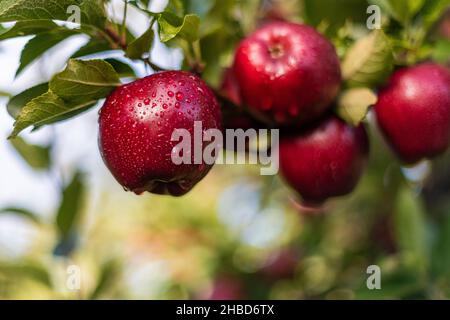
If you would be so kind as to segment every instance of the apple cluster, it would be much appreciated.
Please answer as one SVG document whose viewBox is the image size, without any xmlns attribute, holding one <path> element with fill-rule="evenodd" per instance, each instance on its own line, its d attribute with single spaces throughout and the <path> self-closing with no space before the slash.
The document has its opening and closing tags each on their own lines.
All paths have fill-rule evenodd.
<svg viewBox="0 0 450 320">
<path fill-rule="evenodd" d="M 247 128 L 263 126 L 282 130 L 279 148 L 280 172 L 285 182 L 299 193 L 305 204 L 320 205 L 328 198 L 348 194 L 355 188 L 365 168 L 369 153 L 369 140 L 363 123 L 353 127 L 333 114 L 333 106 L 342 84 L 339 58 L 331 42 L 311 27 L 305 25 L 278 21 L 266 24 L 241 41 L 236 51 L 233 65 L 225 73 L 221 93 L 239 109 L 232 121 L 227 121 L 226 127 Z M 153 193 L 180 196 L 192 189 L 212 168 L 205 163 L 174 165 L 170 159 L 175 142 L 171 141 L 172 130 L 183 128 L 193 133 L 195 121 L 201 121 L 204 129 L 223 129 L 221 109 L 214 91 L 196 75 L 182 71 L 163 71 L 119 87 L 108 97 L 100 113 L 100 150 L 108 168 L 123 187 L 138 194 L 147 191 Z M 448 148 L 450 141 L 450 71 L 444 67 L 431 62 L 397 70 L 379 92 L 379 97 L 374 109 L 378 123 L 388 143 L 403 163 L 410 164 L 439 155 Z M 222 111 L 229 113 L 225 104 Z"/>
</svg>

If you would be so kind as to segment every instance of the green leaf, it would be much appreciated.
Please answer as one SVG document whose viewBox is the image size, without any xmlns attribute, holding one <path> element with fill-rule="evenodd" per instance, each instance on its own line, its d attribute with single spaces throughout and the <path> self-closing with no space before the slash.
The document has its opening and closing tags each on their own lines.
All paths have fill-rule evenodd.
<svg viewBox="0 0 450 320">
<path fill-rule="evenodd" d="M 94 300 L 100 297 L 113 286 L 117 279 L 119 271 L 119 267 L 117 262 L 113 260 L 110 260 L 102 265 L 96 287 L 92 292 L 88 300 Z"/>
<path fill-rule="evenodd" d="M 67 8 L 71 5 L 81 5 L 81 0 L 2 0 L 0 3 L 0 22 L 20 21 L 25 20 L 40 20 L 44 19 L 61 20 L 66 20 L 70 16 L 67 12 Z"/>
<path fill-rule="evenodd" d="M 72 58 L 76 58 L 83 57 L 95 54 L 112 50 L 108 42 L 104 41 L 100 41 L 96 39 L 91 39 L 89 42 L 77 50 L 71 57 Z"/>
<path fill-rule="evenodd" d="M 84 102 L 101 99 L 105 97 L 116 87 L 121 85 L 119 76 L 112 66 L 103 60 L 90 60 L 86 61 L 70 59 L 65 70 L 60 73 L 55 75 L 50 82 L 50 90 L 59 97 L 66 101 L 75 102 Z"/>
<path fill-rule="evenodd" d="M 105 7 L 103 4 L 103 0 L 84 0 L 80 6 L 81 12 L 81 25 L 88 25 L 97 27 L 101 29 L 104 29 L 106 21 L 106 14 Z"/>
<path fill-rule="evenodd" d="M 404 188 L 399 194 L 396 205 L 394 218 L 396 239 L 399 248 L 403 256 L 406 258 L 409 265 L 419 271 L 425 271 L 429 257 L 429 251 L 426 222 L 424 210 L 419 198 L 413 194 L 411 190 Z"/>
<path fill-rule="evenodd" d="M 29 144 L 20 137 L 16 137 L 15 139 L 11 139 L 10 142 L 12 145 L 22 158 L 24 160 L 34 169 L 39 170 L 49 170 L 51 160 L 50 155 L 50 147 L 44 147 L 37 145 Z"/>
<path fill-rule="evenodd" d="M 27 218 L 33 222 L 38 223 L 40 222 L 40 218 L 34 213 L 26 209 L 13 207 L 6 207 L 8 208 L 4 208 L 0 209 L 0 214 L 13 214 L 21 216 Z"/>
<path fill-rule="evenodd" d="M 329 25 L 328 29 L 331 33 L 335 33 L 341 25 L 342 27 L 347 20 L 363 23 L 367 18 L 366 12 L 367 4 L 366 0 L 342 0 L 338 1 L 334 0 L 304 0 L 304 13 L 306 21 L 310 24 L 316 26 L 322 23 Z"/>
<path fill-rule="evenodd" d="M 342 69 L 343 77 L 351 87 L 371 87 L 379 85 L 383 83 L 391 73 L 393 69 L 394 63 L 392 48 L 389 40 L 382 30 L 376 30 L 357 41 L 348 51 L 342 63 Z"/>
<path fill-rule="evenodd" d="M 74 229 L 79 220 L 82 209 L 82 202 L 84 194 L 85 188 L 82 175 L 80 172 L 76 172 L 73 177 L 71 182 L 65 188 L 62 193 L 62 199 L 56 218 L 56 224 L 61 237 L 63 239 L 67 238 Z"/>
<path fill-rule="evenodd" d="M 169 0 L 166 8 L 165 11 L 168 11 L 173 13 L 177 15 L 184 15 L 185 13 L 185 5 L 183 0 Z"/>
<path fill-rule="evenodd" d="M 169 12 L 164 12 L 160 14 L 159 13 L 158 22 L 160 28 L 159 33 L 161 42 L 166 42 L 175 38 L 175 37 L 179 37 L 188 41 L 191 42 L 198 40 L 199 36 L 199 30 L 200 20 L 198 16 L 194 14 L 189 14 L 181 18 Z"/>
<path fill-rule="evenodd" d="M 48 91 L 48 83 L 43 83 L 30 88 L 26 90 L 11 98 L 8 103 L 7 106 L 8 113 L 16 120 L 22 109 L 28 102 L 37 97 L 43 94 Z"/>
<path fill-rule="evenodd" d="M 51 48 L 62 41 L 79 32 L 76 30 L 63 29 L 59 29 L 54 31 L 41 33 L 35 36 L 35 37 L 28 41 L 23 50 L 21 55 L 19 67 L 16 72 L 16 77 L 30 64 Z"/>
<path fill-rule="evenodd" d="M 105 61 L 109 63 L 119 75 L 121 77 L 135 77 L 137 76 L 135 70 L 128 64 L 117 59 L 111 58 L 105 59 Z"/>
<path fill-rule="evenodd" d="M 368 88 L 355 88 L 347 90 L 343 93 L 339 99 L 338 103 L 337 112 L 339 116 L 349 123 L 356 126 L 364 119 L 369 109 L 369 107 L 375 104 L 377 100 L 377 97 L 373 91 Z"/>
<path fill-rule="evenodd" d="M 3 40 L 12 38 L 38 34 L 39 33 L 52 30 L 59 27 L 53 21 L 49 20 L 26 20 L 22 21 L 19 21 L 11 28 L 4 32 L 0 34 L 0 41 Z"/>
<path fill-rule="evenodd" d="M 9 138 L 14 138 L 23 130 L 31 126 L 37 127 L 53 123 L 64 120 L 88 109 L 94 105 L 98 100 L 94 100 L 83 102 L 66 102 L 51 91 L 49 91 L 38 97 L 33 99 L 25 105 L 14 124 L 14 128 Z"/>
<path fill-rule="evenodd" d="M 450 60 L 450 40 L 441 40 L 436 43 L 434 47 L 432 56 L 433 60 L 434 60 L 440 63 L 448 63 Z"/>
<path fill-rule="evenodd" d="M 103 3 L 103 0 L 18 0 L 2 0 L 0 3 L 0 23 L 5 22 L 31 20 L 56 20 L 67 21 L 73 13 L 68 10 L 70 6 L 74 5 L 80 8 L 81 17 L 81 25 L 93 26 L 99 28 L 103 28 L 106 20 L 106 15 Z"/>
<path fill-rule="evenodd" d="M 136 39 L 129 44 L 126 50 L 126 55 L 131 59 L 141 59 L 144 54 L 149 52 L 151 48 L 154 38 L 154 33 L 151 27 L 146 31 L 146 32 Z"/>
<path fill-rule="evenodd" d="M 8 274 L 11 278 L 19 276 L 23 276 L 28 277 L 50 288 L 52 287 L 51 277 L 48 271 L 41 265 L 35 262 L 27 261 L 19 263 L 6 263 L 8 264 L 0 263 L 0 273 L 4 273 Z"/>
<path fill-rule="evenodd" d="M 450 275 L 450 250 L 448 250 L 450 243 L 450 215 L 446 215 L 443 221 L 440 226 L 438 236 L 437 236 L 433 250 L 433 258 L 431 261 L 433 265 L 433 271 L 442 276 L 449 277 Z"/>
<path fill-rule="evenodd" d="M 11 96 L 8 92 L 1 90 L 0 91 L 0 97 L 10 97 Z"/>
<path fill-rule="evenodd" d="M 424 0 L 373 0 L 369 2 L 380 6 L 383 12 L 386 13 L 399 22 L 405 25 L 415 16 L 424 5 L 427 2 Z"/>
<path fill-rule="evenodd" d="M 445 12 L 445 11 L 450 5 L 450 0 L 427 0 L 423 8 L 420 12 L 420 15 L 422 19 L 423 26 L 427 29 L 434 25 Z"/>
</svg>

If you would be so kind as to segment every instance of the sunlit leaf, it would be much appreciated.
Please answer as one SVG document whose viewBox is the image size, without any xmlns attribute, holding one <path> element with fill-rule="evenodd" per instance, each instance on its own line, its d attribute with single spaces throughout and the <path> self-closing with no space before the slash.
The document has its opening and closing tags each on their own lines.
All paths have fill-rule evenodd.
<svg viewBox="0 0 450 320">
<path fill-rule="evenodd" d="M 158 22 L 160 28 L 159 32 L 161 41 L 166 42 L 176 37 L 182 38 L 190 42 L 196 41 L 199 36 L 199 27 L 200 21 L 198 16 L 193 14 L 189 14 L 181 18 L 169 12 L 164 12 L 160 14 L 159 13 Z"/>
<path fill-rule="evenodd" d="M 67 12 L 67 8 L 71 5 L 79 5 L 83 2 L 79 0 L 2 0 L 0 3 L 0 22 L 4 22 L 28 20 L 50 19 L 61 20 L 66 20 L 70 16 Z"/>
<path fill-rule="evenodd" d="M 80 7 L 81 19 L 81 24 L 94 26 L 99 28 L 103 28 L 106 18 L 106 16 L 102 0 L 2 0 L 0 3 L 0 22 L 20 21 L 29 20 L 57 20 L 66 21 L 74 14 L 68 9 L 72 6 Z"/>
<path fill-rule="evenodd" d="M 365 37 L 357 41 L 348 51 L 342 63 L 342 69 L 343 77 L 349 86 L 356 87 L 369 87 L 376 86 L 383 83 L 390 74 L 393 69 L 394 63 L 392 48 L 388 38 L 382 30 L 375 30 Z"/>
<path fill-rule="evenodd" d="M 116 87 L 121 85 L 119 76 L 112 66 L 103 60 L 92 60 L 86 61 L 70 59 L 65 70 L 59 73 L 52 78 L 49 86 L 51 91 L 59 97 L 66 101 L 79 103 L 86 102 L 91 102 L 105 97 Z"/>
<path fill-rule="evenodd" d="M 349 123 L 356 126 L 364 119 L 369 109 L 369 107 L 375 104 L 377 100 L 377 97 L 373 91 L 367 88 L 355 88 L 347 90 L 343 93 L 339 99 L 338 104 L 337 111 L 338 115 Z"/>
</svg>

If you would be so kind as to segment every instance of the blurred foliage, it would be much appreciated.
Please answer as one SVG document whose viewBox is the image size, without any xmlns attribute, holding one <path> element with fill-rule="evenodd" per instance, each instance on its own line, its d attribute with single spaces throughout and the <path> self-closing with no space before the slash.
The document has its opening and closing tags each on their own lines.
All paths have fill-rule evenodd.
<svg viewBox="0 0 450 320">
<path fill-rule="evenodd" d="M 258 168 L 251 166 L 218 166 L 189 194 L 179 199 L 149 195 L 139 197 L 123 192 L 115 185 L 105 184 L 98 197 L 94 198 L 85 175 L 76 170 L 63 174 L 72 176 L 71 181 L 56 178 L 61 202 L 52 219 L 46 220 L 18 204 L 0 209 L 1 216 L 12 215 L 38 232 L 31 247 L 23 256 L 13 259 L 0 255 L 0 299 L 29 298 L 101 299 L 108 298 L 191 299 L 215 296 L 238 298 L 307 299 L 449 299 L 450 293 L 450 154 L 414 168 L 402 168 L 385 145 L 373 121 L 370 106 L 373 102 L 373 93 L 393 68 L 426 59 L 449 63 L 450 51 L 448 40 L 438 32 L 438 24 L 449 1 L 331 0 L 170 0 L 165 12 L 149 12 L 150 1 L 136 0 L 128 3 L 159 25 L 159 40 L 170 46 L 181 47 L 185 56 L 183 68 L 203 68 L 203 77 L 216 88 L 220 85 L 223 70 L 231 65 L 234 51 L 240 39 L 267 20 L 284 18 L 314 25 L 332 40 L 343 62 L 346 90 L 341 97 L 337 112 L 352 123 L 364 121 L 370 126 L 372 149 L 368 170 L 354 193 L 344 198 L 331 200 L 319 211 L 299 206 L 294 196 L 278 178 L 260 176 Z M 72 55 L 76 58 L 123 48 L 123 37 L 130 42 L 127 52 L 130 62 L 109 58 L 102 62 L 72 60 L 64 71 L 45 83 L 26 90 L 10 99 L 7 107 L 9 114 L 24 126 L 41 125 L 67 119 L 67 105 L 76 114 L 92 106 L 112 90 L 120 78 L 135 78 L 134 63 L 145 63 L 155 71 L 158 66 L 148 60 L 149 51 L 157 40 L 150 28 L 134 35 L 123 25 L 105 17 L 97 10 L 100 2 L 76 1 L 83 6 L 88 23 L 77 31 L 60 31 L 62 27 L 49 21 L 64 18 L 66 12 L 40 10 L 46 17 L 36 17 L 26 7 L 44 8 L 46 1 L 30 0 L 27 6 L 9 6 L 13 1 L 0 0 L 0 22 L 21 21 L 11 28 L 0 27 L 0 39 L 33 34 L 25 48 L 19 72 L 48 48 L 78 32 L 89 35 L 89 42 Z M 61 169 L 52 167 L 50 147 L 28 144 L 22 137 L 10 140 L 16 151 L 31 168 L 53 174 Z M 383 9 L 382 30 L 369 32 L 365 26 L 368 4 L 377 4 Z M 382 272 L 382 290 L 369 290 L 366 285 L 368 265 L 380 265 Z M 32 110 L 52 101 L 55 112 L 51 117 L 29 118 L 22 110 Z M 81 269 L 81 287 L 74 290 L 67 287 L 70 265 Z M 78 73 L 97 80 L 92 91 L 88 81 L 82 85 L 71 82 Z M 76 98 L 64 91 L 65 80 L 77 88 Z M 87 75 L 85 66 L 93 63 L 97 72 Z M 75 1 L 64 0 L 67 5 Z"/>
</svg>

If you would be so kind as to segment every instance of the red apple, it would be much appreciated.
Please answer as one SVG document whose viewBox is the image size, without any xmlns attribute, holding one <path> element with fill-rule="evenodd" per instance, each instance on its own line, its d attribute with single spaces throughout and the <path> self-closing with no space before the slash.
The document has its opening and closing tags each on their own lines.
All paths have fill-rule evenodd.
<svg viewBox="0 0 450 320">
<path fill-rule="evenodd" d="M 241 281 L 234 276 L 230 275 L 219 275 L 214 281 L 210 290 L 210 291 L 201 295 L 201 299 L 216 300 L 239 300 L 244 299 L 245 295 L 244 294 L 245 289 Z"/>
<path fill-rule="evenodd" d="M 269 257 L 267 261 L 264 265 L 260 271 L 263 275 L 272 280 L 276 280 L 280 279 L 291 278 L 294 276 L 297 265 L 299 261 L 299 255 L 297 251 L 291 248 L 284 248 Z"/>
<path fill-rule="evenodd" d="M 187 192 L 209 172 L 211 166 L 204 163 L 195 164 L 192 159 L 191 164 L 174 165 L 171 156 L 173 149 L 179 142 L 170 140 L 175 129 L 187 129 L 193 137 L 194 121 L 201 121 L 203 130 L 211 128 L 221 128 L 221 113 L 214 94 L 206 84 L 199 78 L 190 73 L 179 71 L 168 71 L 155 74 L 117 88 L 107 99 L 100 113 L 99 124 L 100 128 L 99 145 L 105 163 L 119 183 L 125 188 L 139 194 L 145 191 L 160 194 L 182 195 Z"/>
<path fill-rule="evenodd" d="M 237 49 L 233 68 L 243 101 L 258 118 L 270 123 L 275 123 L 281 125 L 306 122 L 319 117 L 327 110 L 339 91 L 341 80 L 340 63 L 334 48 L 330 42 L 311 27 L 304 25 L 286 22 L 274 22 L 264 26 L 243 40 Z"/>
<path fill-rule="evenodd" d="M 448 148 L 450 141 L 450 72 L 445 67 L 431 63 L 425 63 L 413 67 L 400 69 L 394 73 L 386 87 L 380 91 L 378 101 L 375 107 L 375 111 L 378 123 L 389 144 L 402 161 L 408 164 L 413 164 L 425 158 L 432 158 L 442 153 Z"/>
<path fill-rule="evenodd" d="M 281 138 L 279 151 L 280 161 L 280 171 L 286 182 L 302 196 L 304 202 L 313 205 L 318 205 L 322 203 L 328 198 L 348 194 L 354 189 L 364 169 L 369 149 L 367 134 L 363 126 L 353 127 L 335 117 L 329 117 L 316 126 L 296 136 L 286 137 Z"/>
</svg>

